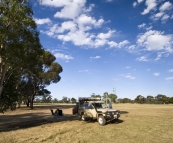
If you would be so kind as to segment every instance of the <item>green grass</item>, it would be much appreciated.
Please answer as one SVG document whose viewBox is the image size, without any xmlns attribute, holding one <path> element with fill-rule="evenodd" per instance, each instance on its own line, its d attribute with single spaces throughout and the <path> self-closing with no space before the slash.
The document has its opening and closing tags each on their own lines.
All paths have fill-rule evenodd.
<svg viewBox="0 0 173 143">
<path fill-rule="evenodd" d="M 169 143 L 173 142 L 173 105 L 149 105 L 143 104 L 145 105 L 135 104 L 117 104 L 113 106 L 122 112 L 119 123 L 110 123 L 104 126 L 100 126 L 96 121 L 85 122 L 77 120 L 69 121 L 71 120 L 63 121 L 63 120 L 52 123 L 46 124 L 40 126 L 22 129 L 6 132 L 0 132 L 0 142 L 37 142 L 35 143 L 41 142 L 45 142 L 50 143 L 54 142 L 63 143 L 93 143 L 91 142 L 98 143 L 116 143 L 114 142 L 121 143 L 152 143 Z"/>
</svg>

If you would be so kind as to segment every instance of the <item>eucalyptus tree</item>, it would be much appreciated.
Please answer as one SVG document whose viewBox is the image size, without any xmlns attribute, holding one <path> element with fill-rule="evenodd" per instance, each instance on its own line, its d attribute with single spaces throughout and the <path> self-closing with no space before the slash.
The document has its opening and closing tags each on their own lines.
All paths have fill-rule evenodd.
<svg viewBox="0 0 173 143">
<path fill-rule="evenodd" d="M 37 71 L 38 69 L 42 68 L 42 62 L 40 61 L 39 60 L 44 51 L 40 43 L 39 39 L 39 35 L 36 29 L 36 24 L 32 17 L 33 16 L 33 12 L 30 5 L 28 1 L 22 0 L 0 0 L 0 103 L 4 103 L 4 100 L 9 101 L 10 98 L 6 98 L 9 96 L 15 96 L 20 94 L 21 93 L 17 93 L 19 87 L 18 85 L 26 73 L 33 73 L 33 71 Z M 14 88 L 10 89 L 11 93 L 6 92 L 9 87 L 10 83 L 13 83 Z M 5 87 L 6 89 L 3 88 Z M 16 94 L 11 94 L 14 93 Z"/>
<path fill-rule="evenodd" d="M 6 76 L 7 70 L 8 72 L 11 68 L 12 70 L 10 71 L 21 70 L 21 71 L 27 66 L 28 68 L 28 66 L 32 67 L 30 63 L 35 62 L 35 58 L 36 60 L 38 56 L 38 49 L 39 49 L 41 53 L 41 46 L 39 42 L 38 32 L 36 30 L 36 25 L 33 19 L 32 18 L 33 13 L 31 8 L 28 2 L 24 0 L 1 0 L 0 3 L 0 97 L 2 92 L 4 84 L 8 79 Z M 37 54 L 33 54 L 33 53 L 37 53 Z"/>
<path fill-rule="evenodd" d="M 41 61 L 41 69 L 39 65 L 38 67 L 40 68 L 35 68 L 35 70 L 29 71 L 23 75 L 23 81 L 21 82 L 21 90 L 23 94 L 21 95 L 25 96 L 26 102 L 27 100 L 28 106 L 30 103 L 30 108 L 33 109 L 33 102 L 36 96 L 46 95 L 44 94 L 49 92 L 46 89 L 46 87 L 53 83 L 55 83 L 59 82 L 61 78 L 59 74 L 63 71 L 62 67 L 59 63 L 55 62 L 56 59 L 54 55 L 47 51 L 44 51 L 43 55 L 41 55 L 39 61 Z M 23 85 L 25 86 L 22 87 L 22 84 Z M 29 90 L 26 90 L 27 89 Z"/>
</svg>

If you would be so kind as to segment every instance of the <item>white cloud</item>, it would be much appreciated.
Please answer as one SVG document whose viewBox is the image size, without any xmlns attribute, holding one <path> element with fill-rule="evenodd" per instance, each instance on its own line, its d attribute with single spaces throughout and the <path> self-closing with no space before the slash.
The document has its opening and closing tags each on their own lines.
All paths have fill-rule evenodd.
<svg viewBox="0 0 173 143">
<path fill-rule="evenodd" d="M 46 0 L 41 0 L 43 1 L 39 3 L 42 5 L 44 5 L 52 7 L 62 7 L 66 5 L 69 5 L 71 2 L 71 0 L 61 0 L 63 1 L 57 0 L 52 0 L 54 1 Z"/>
<path fill-rule="evenodd" d="M 133 7 L 136 7 L 137 3 L 138 2 L 133 2 Z"/>
<path fill-rule="evenodd" d="M 157 31 L 153 30 L 150 30 L 146 32 L 147 33 L 141 34 L 139 35 L 138 38 L 137 42 L 138 46 L 143 47 L 145 47 L 146 50 L 151 51 L 157 51 L 162 50 L 166 51 L 170 53 L 173 52 L 173 49 L 171 48 L 173 44 L 172 42 L 173 40 L 173 36 L 171 35 L 165 35 L 164 32 Z"/>
<path fill-rule="evenodd" d="M 170 18 L 170 16 L 166 14 L 160 19 L 163 21 L 164 21 Z"/>
<path fill-rule="evenodd" d="M 55 57 L 59 59 L 65 60 L 69 60 L 74 59 L 72 56 L 63 54 L 64 53 L 58 53 L 54 54 Z"/>
<path fill-rule="evenodd" d="M 74 45 L 79 46 L 85 46 L 91 48 L 97 48 L 106 45 L 110 45 L 108 46 L 113 47 L 117 46 L 119 49 L 129 43 L 130 42 L 126 40 L 119 42 L 116 46 L 116 41 L 109 41 L 109 39 L 114 36 L 112 35 L 117 31 L 109 29 L 106 33 L 101 32 L 97 32 L 93 33 L 92 29 L 97 29 L 101 27 L 104 23 L 105 22 L 103 18 L 95 19 L 95 17 L 90 16 L 90 12 L 94 6 L 94 4 L 90 4 L 87 9 L 86 5 L 86 0 L 71 0 L 55 1 L 44 0 L 41 4 L 47 6 L 60 8 L 60 9 L 54 16 L 54 17 L 60 18 L 65 21 L 60 24 L 53 24 L 48 27 L 47 30 L 41 30 L 40 32 L 54 38 L 56 38 L 64 43 L 68 42 L 72 42 Z"/>
<path fill-rule="evenodd" d="M 107 44 L 112 48 L 113 47 L 121 48 L 125 46 L 130 43 L 128 40 L 124 40 L 124 41 L 117 43 L 113 41 L 109 41 Z"/>
<path fill-rule="evenodd" d="M 62 23 L 61 26 L 62 27 L 57 28 L 57 32 L 59 33 L 63 33 L 65 31 L 76 31 L 77 28 L 75 27 L 77 27 L 75 23 L 72 21 L 66 21 Z"/>
<path fill-rule="evenodd" d="M 164 11 L 169 10 L 172 8 L 172 3 L 171 3 L 168 1 L 164 3 L 159 9 L 160 11 Z"/>
<path fill-rule="evenodd" d="M 136 77 L 130 76 L 132 75 L 128 75 L 124 77 L 126 77 L 126 78 L 134 80 Z"/>
<path fill-rule="evenodd" d="M 144 1 L 145 0 L 137 0 L 139 4 L 140 3 Z"/>
<path fill-rule="evenodd" d="M 128 50 L 134 50 L 136 46 L 134 45 L 130 45 L 128 48 Z"/>
<path fill-rule="evenodd" d="M 147 7 L 141 14 L 143 15 L 147 14 L 152 10 L 154 10 L 157 5 L 157 4 L 156 0 L 146 0 L 146 3 L 145 3 Z"/>
<path fill-rule="evenodd" d="M 146 25 L 146 23 L 144 23 L 139 25 L 138 26 L 139 30 L 140 29 L 145 27 Z"/>
<path fill-rule="evenodd" d="M 84 6 L 86 2 L 85 0 L 71 0 L 73 1 L 68 1 L 70 2 L 65 5 L 64 6 L 59 13 L 59 10 L 54 16 L 54 17 L 63 18 L 73 19 L 79 16 L 82 11 L 82 9 Z"/>
<path fill-rule="evenodd" d="M 153 73 L 154 76 L 159 76 L 161 74 L 159 73 Z"/>
<path fill-rule="evenodd" d="M 103 19 L 99 19 L 97 22 L 93 17 L 91 17 L 85 14 L 83 14 L 79 16 L 76 21 L 77 21 L 79 28 L 80 29 L 85 30 L 83 31 L 88 30 L 90 30 L 90 27 L 89 29 L 85 29 L 86 27 L 86 25 L 92 25 L 96 27 L 99 27 L 103 24 L 104 20 Z"/>
<path fill-rule="evenodd" d="M 106 2 L 112 2 L 114 0 L 106 0 Z"/>
<path fill-rule="evenodd" d="M 109 41 L 111 42 L 108 42 L 108 45 L 111 47 L 117 47 L 119 45 L 115 42 L 113 41 Z"/>
<path fill-rule="evenodd" d="M 49 18 L 37 19 L 39 18 L 34 18 L 34 19 L 37 25 L 38 24 L 39 25 L 51 23 L 51 20 Z"/>
<path fill-rule="evenodd" d="M 102 39 L 107 39 L 111 37 L 111 35 L 116 31 L 112 30 L 109 30 L 108 33 L 99 33 L 97 36 L 97 38 Z"/>
<path fill-rule="evenodd" d="M 121 48 L 130 43 L 128 40 L 123 40 L 125 41 L 120 42 L 118 45 L 119 48 Z"/>
<path fill-rule="evenodd" d="M 100 56 L 97 56 L 93 57 L 89 57 L 92 59 L 97 59 L 102 58 Z"/>
<path fill-rule="evenodd" d="M 173 80 L 173 77 L 167 77 L 169 78 L 165 78 L 165 80 Z"/>
<path fill-rule="evenodd" d="M 157 19 L 162 17 L 164 14 L 163 12 L 158 12 L 160 13 L 155 14 L 155 18 Z"/>
<path fill-rule="evenodd" d="M 169 72 L 173 72 L 173 69 L 170 69 Z"/>
<path fill-rule="evenodd" d="M 138 61 L 148 61 L 146 56 L 142 56 L 136 59 Z"/>
<path fill-rule="evenodd" d="M 82 71 L 77 71 L 80 72 L 89 72 L 89 70 L 80 70 Z"/>
<path fill-rule="evenodd" d="M 130 69 L 132 67 L 128 66 L 127 65 L 126 69 Z"/>
<path fill-rule="evenodd" d="M 161 55 L 165 52 L 158 52 L 157 54 L 157 58 L 154 60 L 158 60 L 163 56 Z"/>
</svg>

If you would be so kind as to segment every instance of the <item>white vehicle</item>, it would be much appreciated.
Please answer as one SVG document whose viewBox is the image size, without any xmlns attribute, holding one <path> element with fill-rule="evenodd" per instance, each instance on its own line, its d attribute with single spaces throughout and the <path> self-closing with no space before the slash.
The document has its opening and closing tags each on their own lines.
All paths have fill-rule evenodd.
<svg viewBox="0 0 173 143">
<path fill-rule="evenodd" d="M 117 121 L 120 116 L 120 111 L 118 110 L 112 109 L 110 105 L 109 108 L 105 105 L 104 101 L 101 101 L 100 98 L 96 98 L 84 97 L 83 98 L 79 98 L 79 103 L 77 103 L 76 107 L 73 108 L 73 114 L 78 113 L 78 114 L 81 118 L 81 120 L 86 121 L 84 120 L 91 119 L 97 119 L 98 123 L 101 125 L 105 125 L 107 121 Z"/>
</svg>

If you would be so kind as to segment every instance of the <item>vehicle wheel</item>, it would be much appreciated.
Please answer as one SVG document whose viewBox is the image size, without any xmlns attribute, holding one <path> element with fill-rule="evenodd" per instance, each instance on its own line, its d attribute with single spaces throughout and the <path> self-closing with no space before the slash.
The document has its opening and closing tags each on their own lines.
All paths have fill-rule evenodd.
<svg viewBox="0 0 173 143">
<path fill-rule="evenodd" d="M 81 120 L 84 121 L 87 119 L 84 117 L 84 113 L 82 113 L 81 116 Z"/>
<path fill-rule="evenodd" d="M 105 120 L 104 116 L 100 115 L 98 118 L 98 123 L 103 126 L 104 125 L 106 124 L 106 120 Z"/>
</svg>

